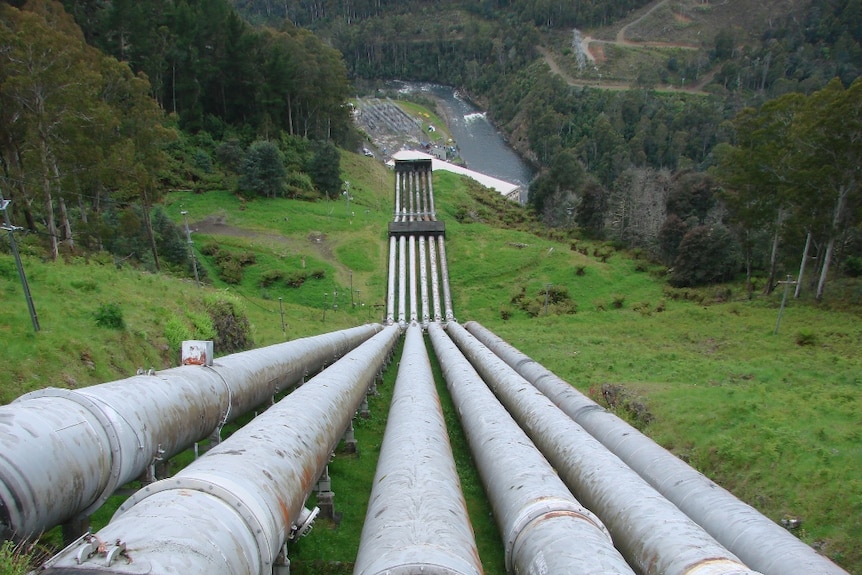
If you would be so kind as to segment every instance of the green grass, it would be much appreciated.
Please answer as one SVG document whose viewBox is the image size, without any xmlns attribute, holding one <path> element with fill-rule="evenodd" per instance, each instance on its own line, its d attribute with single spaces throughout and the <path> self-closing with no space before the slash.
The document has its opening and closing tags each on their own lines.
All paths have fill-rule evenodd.
<svg viewBox="0 0 862 575">
<path fill-rule="evenodd" d="M 449 173 L 434 175 L 435 205 L 447 228 L 447 250 L 455 313 L 459 321 L 477 320 L 587 394 L 608 382 L 623 386 L 645 404 L 654 418 L 644 431 L 776 521 L 788 514 L 803 519 L 797 534 L 853 573 L 862 574 L 862 419 L 862 382 L 860 292 L 858 284 L 830 284 L 826 304 L 793 300 L 784 311 L 780 332 L 773 336 L 781 294 L 748 299 L 740 285 L 725 286 L 684 292 L 665 289 L 659 274 L 612 247 L 577 241 L 587 254 L 571 249 L 573 240 L 526 220 L 502 230 L 500 221 L 518 221 L 519 215 L 496 204 L 493 195 L 474 198 L 474 185 Z M 128 377 L 139 367 L 162 368 L 177 364 L 164 335 L 167 320 L 201 312 L 204 292 L 225 291 L 241 300 L 254 327 L 256 346 L 360 324 L 380 317 L 385 296 L 387 258 L 386 227 L 391 217 L 392 174 L 372 160 L 344 153 L 344 174 L 355 196 L 348 214 L 345 201 L 243 200 L 228 192 L 171 193 L 166 210 L 179 223 L 181 209 L 188 210 L 191 223 L 213 216 L 247 233 L 237 236 L 209 236 L 227 249 L 254 251 L 257 263 L 246 268 L 243 283 L 231 286 L 214 279 L 212 285 L 198 289 L 192 281 L 116 267 L 110 258 L 74 258 L 66 262 L 44 263 L 28 240 L 23 242 L 24 262 L 42 328 L 34 334 L 11 256 L 0 253 L 0 333 L 6 365 L 0 376 L 0 402 L 6 403 L 28 391 L 48 386 L 78 387 Z M 345 514 L 339 528 L 318 524 L 307 537 L 290 547 L 296 572 L 348 572 L 355 555 L 381 437 L 394 369 L 389 369 L 380 397 L 372 399 L 370 420 L 357 421 L 358 457 L 338 456 L 332 466 L 336 510 Z M 503 573 L 500 541 L 438 372 L 441 399 L 486 574 Z M 510 302 L 522 288 L 527 298 L 541 297 L 546 283 L 566 288 L 577 305 L 577 314 L 529 316 Z M 325 269 L 324 279 L 309 279 L 298 289 L 282 284 L 260 288 L 260 275 L 277 267 L 287 273 L 301 269 L 303 255 L 308 269 Z M 99 328 L 94 317 L 102 304 L 116 304 L 123 314 L 124 329 Z M 200 259 L 211 279 L 217 277 L 210 259 Z M 104 521 L 113 513 L 108 507 L 93 522 Z M 333 292 L 339 291 L 338 312 L 332 308 Z M 208 238 L 194 233 L 198 250 Z M 350 279 L 353 283 L 355 307 L 349 304 Z M 286 336 L 282 331 L 280 303 L 285 312 Z M 605 262 L 595 253 L 611 253 Z"/>
</svg>

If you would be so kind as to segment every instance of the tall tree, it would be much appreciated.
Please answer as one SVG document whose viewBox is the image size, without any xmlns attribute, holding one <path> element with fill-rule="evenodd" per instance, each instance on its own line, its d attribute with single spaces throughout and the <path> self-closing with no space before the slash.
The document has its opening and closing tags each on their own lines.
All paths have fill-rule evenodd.
<svg viewBox="0 0 862 575">
<path fill-rule="evenodd" d="M 837 78 L 823 89 L 813 94 L 809 99 L 797 127 L 795 140 L 800 149 L 800 180 L 806 183 L 804 188 L 807 192 L 800 202 L 801 205 L 810 205 L 812 201 L 828 208 L 831 216 L 825 231 L 826 247 L 822 262 L 816 295 L 818 301 L 823 298 L 826 284 L 837 241 L 855 222 L 854 218 L 862 202 L 862 193 L 860 189 L 862 158 L 862 79 L 858 79 L 846 90 Z"/>
</svg>

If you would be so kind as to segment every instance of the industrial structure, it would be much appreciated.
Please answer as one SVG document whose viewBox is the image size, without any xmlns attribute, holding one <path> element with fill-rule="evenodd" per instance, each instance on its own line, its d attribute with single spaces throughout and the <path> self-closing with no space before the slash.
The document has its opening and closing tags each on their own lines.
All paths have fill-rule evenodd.
<svg viewBox="0 0 862 575">
<path fill-rule="evenodd" d="M 288 544 L 306 533 L 320 510 L 305 506 L 311 492 L 330 493 L 327 465 L 341 439 L 351 440 L 352 426 L 403 335 L 398 373 L 354 569 L 355 575 L 480 575 L 482 568 L 437 394 L 428 345 L 433 349 L 490 503 L 504 548 L 506 572 L 528 575 L 849 575 L 842 569 L 715 484 L 475 322 L 458 325 L 453 308 L 445 246 L 445 224 L 436 217 L 430 159 L 397 160 L 393 219 L 389 226 L 389 259 L 385 325 L 369 325 L 227 356 L 207 365 L 190 365 L 74 391 L 46 388 L 0 408 L 0 526 L 4 536 L 22 540 L 60 523 L 74 530 L 119 487 L 140 476 L 144 481 L 104 528 L 83 534 L 42 566 L 47 575 L 125 574 L 288 575 L 290 568 Z M 156 464 L 208 436 L 214 445 L 175 476 L 157 479 Z M 262 412 L 222 442 L 219 431 L 229 421 L 253 410 Z"/>
</svg>

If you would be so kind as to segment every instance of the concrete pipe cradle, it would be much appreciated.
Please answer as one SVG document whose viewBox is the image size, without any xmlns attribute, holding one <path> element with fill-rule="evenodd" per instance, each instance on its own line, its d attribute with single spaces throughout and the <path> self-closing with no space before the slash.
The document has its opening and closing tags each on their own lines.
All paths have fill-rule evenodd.
<svg viewBox="0 0 862 575">
<path fill-rule="evenodd" d="M 411 575 L 420 572 L 427 575 L 481 575 L 482 571 L 443 416 L 421 330 L 417 325 L 407 329 L 396 381 L 354 570 L 354 575 Z"/>
<path fill-rule="evenodd" d="M 849 575 L 844 570 L 749 505 L 743 502 L 643 434 L 578 391 L 571 385 L 476 322 L 467 322 L 464 327 L 498 356 L 542 392 L 563 411 L 634 470 L 651 485 L 749 566 L 767 575 Z"/>
<path fill-rule="evenodd" d="M 369 387 L 391 353 L 401 331 L 397 326 L 389 326 L 303 385 L 173 477 L 150 484 L 126 500 L 105 528 L 62 551 L 43 565 L 44 575 L 68 575 L 98 572 L 116 574 L 271 575 L 277 558 L 301 515 L 306 498 L 354 416 Z"/>
<path fill-rule="evenodd" d="M 575 499 L 552 467 L 499 403 L 470 364 L 447 336 L 439 323 L 428 325 L 428 332 L 470 447 L 471 453 L 492 506 L 505 548 L 506 572 L 522 575 L 633 575 L 634 572 L 614 546 L 603 523 Z"/>
<path fill-rule="evenodd" d="M 76 390 L 49 388 L 24 395 L 11 404 L 0 406 L 0 537 L 25 539 L 73 518 L 89 516 L 121 485 L 139 477 L 155 460 L 170 457 L 217 431 L 228 421 L 268 401 L 276 393 L 302 381 L 305 376 L 316 372 L 379 331 L 381 326 L 362 326 L 225 356 L 216 360 L 212 366 L 184 366 Z"/>
<path fill-rule="evenodd" d="M 617 547 L 636 570 L 644 575 L 757 575 L 751 570 L 608 450 L 461 326 L 450 322 L 446 331 L 508 411 L 547 458 L 579 500 L 602 520 L 614 538 Z"/>
</svg>

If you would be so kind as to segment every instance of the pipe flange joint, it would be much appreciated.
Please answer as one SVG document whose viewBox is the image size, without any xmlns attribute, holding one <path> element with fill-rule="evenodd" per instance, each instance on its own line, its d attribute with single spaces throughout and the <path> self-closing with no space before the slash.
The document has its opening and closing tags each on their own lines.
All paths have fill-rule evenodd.
<svg viewBox="0 0 862 575">
<path fill-rule="evenodd" d="M 250 533 L 255 540 L 262 572 L 271 569 L 274 558 L 270 556 L 269 550 L 274 547 L 267 534 L 269 530 L 261 521 L 248 503 L 228 489 L 212 482 L 202 479 L 176 476 L 150 484 L 139 490 L 127 499 L 117 510 L 111 520 L 112 522 L 145 499 L 157 493 L 182 489 L 199 492 L 212 496 L 231 508 L 243 519 Z M 289 530 L 289 525 L 285 527 Z"/>
<path fill-rule="evenodd" d="M 513 572 L 514 564 L 512 555 L 518 539 L 530 524 L 547 517 L 566 515 L 588 522 L 599 530 L 611 541 L 611 535 L 606 527 L 597 516 L 576 502 L 558 497 L 551 497 L 532 501 L 523 507 L 513 521 L 504 542 L 505 550 L 505 561 L 507 572 Z"/>
<path fill-rule="evenodd" d="M 27 393 L 14 401 L 16 402 L 47 397 L 59 397 L 73 402 L 83 407 L 96 418 L 108 439 L 111 456 L 111 466 L 108 480 L 101 492 L 89 506 L 80 512 L 77 517 L 87 517 L 100 508 L 105 501 L 112 495 L 119 486 L 123 455 L 119 433 L 113 422 L 104 411 L 100 403 L 92 398 L 72 390 L 51 387 Z"/>
</svg>

